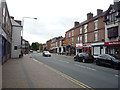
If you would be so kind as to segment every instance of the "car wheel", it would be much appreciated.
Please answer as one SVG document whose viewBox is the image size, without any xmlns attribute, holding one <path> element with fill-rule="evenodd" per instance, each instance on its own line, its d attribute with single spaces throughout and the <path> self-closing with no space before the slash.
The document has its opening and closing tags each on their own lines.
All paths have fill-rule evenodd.
<svg viewBox="0 0 120 90">
<path fill-rule="evenodd" d="M 84 63 L 87 61 L 84 59 L 81 61 Z"/>
</svg>

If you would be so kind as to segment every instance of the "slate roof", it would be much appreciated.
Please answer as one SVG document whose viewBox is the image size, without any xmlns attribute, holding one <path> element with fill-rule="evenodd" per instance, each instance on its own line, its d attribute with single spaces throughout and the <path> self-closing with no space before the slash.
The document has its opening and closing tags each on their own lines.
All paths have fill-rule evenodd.
<svg viewBox="0 0 120 90">
<path fill-rule="evenodd" d="M 11 18 L 12 26 L 23 27 L 21 25 Z"/>
<path fill-rule="evenodd" d="M 82 22 L 78 25 L 74 27 L 67 31 L 67 32 L 71 30 L 75 29 L 83 25 L 95 20 L 99 18 L 104 16 L 106 12 L 105 10 L 104 12 L 99 15 L 97 15 L 92 18 Z"/>
</svg>

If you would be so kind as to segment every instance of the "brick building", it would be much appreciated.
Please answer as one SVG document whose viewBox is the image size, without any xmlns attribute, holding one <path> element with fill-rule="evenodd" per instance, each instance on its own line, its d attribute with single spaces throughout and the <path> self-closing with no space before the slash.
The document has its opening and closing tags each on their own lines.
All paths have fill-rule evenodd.
<svg viewBox="0 0 120 90">
<path fill-rule="evenodd" d="M 103 45 L 105 39 L 104 34 L 105 36 L 105 26 L 103 20 L 104 22 L 104 18 L 105 12 L 102 11 L 104 10 L 98 9 L 97 10 L 97 15 L 95 16 L 94 17 L 92 13 L 88 13 L 87 16 L 87 20 L 83 22 L 79 23 L 80 22 L 75 22 L 74 25 L 74 27 L 67 31 L 65 37 L 66 43 L 67 41 L 66 48 L 68 48 L 68 53 L 72 54 L 76 54 L 75 53 L 76 50 L 76 53 L 81 52 L 85 52 L 90 54 L 94 54 L 97 53 L 93 51 L 96 51 L 93 49 L 97 46 L 98 47 L 100 47 L 96 49 L 99 50 L 99 54 L 103 53 L 101 49 L 102 49 L 103 46 L 100 45 Z"/>
</svg>

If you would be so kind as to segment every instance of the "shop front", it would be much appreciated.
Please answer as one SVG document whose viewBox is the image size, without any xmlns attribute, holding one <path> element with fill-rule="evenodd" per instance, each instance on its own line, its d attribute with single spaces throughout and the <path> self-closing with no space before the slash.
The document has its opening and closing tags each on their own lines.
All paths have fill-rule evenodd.
<svg viewBox="0 0 120 90">
<path fill-rule="evenodd" d="M 96 56 L 101 54 L 105 54 L 105 51 L 104 42 L 100 42 L 98 43 L 94 43 L 90 44 L 92 45 L 92 55 Z"/>
<path fill-rule="evenodd" d="M 91 50 L 92 48 L 91 49 L 91 44 L 83 44 L 82 52 L 89 54 L 92 54 Z"/>
<path fill-rule="evenodd" d="M 76 44 L 76 55 L 78 53 L 82 53 L 83 44 L 82 43 L 80 44 Z"/>
<path fill-rule="evenodd" d="M 118 56 L 119 60 L 120 58 L 120 41 L 115 41 L 111 42 L 105 42 L 104 44 L 106 48 L 106 49 L 105 53 L 108 54 L 112 54 Z"/>
</svg>

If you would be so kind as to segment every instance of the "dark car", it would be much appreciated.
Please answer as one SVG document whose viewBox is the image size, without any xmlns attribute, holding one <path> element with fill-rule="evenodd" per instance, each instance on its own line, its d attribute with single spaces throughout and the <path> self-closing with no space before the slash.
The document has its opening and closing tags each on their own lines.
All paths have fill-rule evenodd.
<svg viewBox="0 0 120 90">
<path fill-rule="evenodd" d="M 85 63 L 85 62 L 89 62 L 93 63 L 94 62 L 94 58 L 93 55 L 92 55 L 85 53 L 79 53 L 75 56 L 74 57 L 74 61 L 79 61 Z"/>
<path fill-rule="evenodd" d="M 43 56 L 50 57 L 51 57 L 51 53 L 48 51 L 43 51 Z"/>
<path fill-rule="evenodd" d="M 116 69 L 120 69 L 120 60 L 114 55 L 104 54 L 100 54 L 102 55 L 98 55 L 96 58 L 96 64 L 99 65 L 109 66 Z"/>
</svg>

